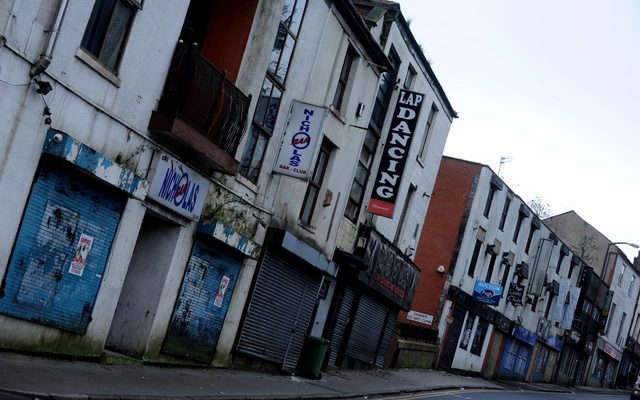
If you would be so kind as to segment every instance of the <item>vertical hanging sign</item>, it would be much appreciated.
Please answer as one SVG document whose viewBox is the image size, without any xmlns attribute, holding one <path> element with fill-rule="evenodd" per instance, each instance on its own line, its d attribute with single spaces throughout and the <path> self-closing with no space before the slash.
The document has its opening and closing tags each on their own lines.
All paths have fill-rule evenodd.
<svg viewBox="0 0 640 400">
<path fill-rule="evenodd" d="M 401 89 L 391 122 L 385 145 L 384 152 L 381 159 L 376 179 L 368 206 L 367 211 L 371 213 L 387 217 L 392 217 L 402 176 L 424 97 L 422 94 Z"/>
<path fill-rule="evenodd" d="M 296 178 L 306 180 L 309 175 L 314 155 L 319 143 L 322 139 L 322 126 L 326 117 L 327 112 L 327 108 L 312 105 L 295 100 L 294 99 L 291 111 L 290 119 L 285 132 L 283 141 L 278 158 L 274 167 L 274 172 L 290 176 Z"/>
</svg>

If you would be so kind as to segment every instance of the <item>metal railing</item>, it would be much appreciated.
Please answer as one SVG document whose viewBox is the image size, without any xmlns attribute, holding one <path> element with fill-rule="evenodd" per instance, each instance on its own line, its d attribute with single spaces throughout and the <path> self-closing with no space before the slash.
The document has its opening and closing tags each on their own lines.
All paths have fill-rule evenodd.
<svg viewBox="0 0 640 400">
<path fill-rule="evenodd" d="M 201 54 L 194 45 L 188 45 L 180 41 L 176 47 L 162 97 L 158 108 L 158 112 L 181 118 L 191 125 L 229 154 L 234 155 L 246 126 L 247 116 L 251 98 L 243 93 L 220 71 Z"/>
</svg>

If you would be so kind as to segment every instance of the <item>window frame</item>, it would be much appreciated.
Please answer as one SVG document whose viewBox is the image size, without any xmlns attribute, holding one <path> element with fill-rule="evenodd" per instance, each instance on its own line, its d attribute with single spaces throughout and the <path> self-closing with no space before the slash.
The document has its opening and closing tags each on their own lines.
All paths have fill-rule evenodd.
<svg viewBox="0 0 640 400">
<path fill-rule="evenodd" d="M 501 217 L 498 228 L 500 231 L 504 231 L 504 227 L 508 216 L 508 213 L 511 203 L 512 200 L 508 194 L 505 198 L 505 202 L 503 206 L 503 209 Z"/>
<path fill-rule="evenodd" d="M 279 40 L 278 35 L 281 29 L 287 33 L 287 39 L 292 36 L 294 44 L 287 62 L 287 68 L 283 80 L 277 74 L 283 52 L 281 50 L 273 72 L 268 64 L 261 90 L 261 94 L 268 82 L 271 86 L 267 108 L 272 104 L 274 90 L 279 90 L 280 97 L 273 114 L 273 126 L 267 126 L 265 122 L 269 112 L 265 111 L 260 119 L 259 98 L 256 104 L 249 133 L 251 136 L 256 132 L 256 139 L 253 147 L 248 147 L 249 137 L 245 140 L 244 147 L 241 158 L 238 173 L 254 185 L 258 183 L 273 132 L 277 123 L 286 89 L 285 83 L 296 49 L 300 30 L 304 21 L 307 2 L 306 0 L 290 0 L 293 5 L 293 12 L 286 18 L 280 20 L 278 30 L 271 53 L 273 55 Z M 259 138 L 263 138 L 264 147 L 261 153 L 260 160 L 256 164 L 256 146 Z M 291 28 L 292 21 L 296 21 L 297 25 L 293 31 Z M 284 10 L 289 2 L 285 2 L 281 15 L 284 15 Z M 253 176 L 250 171 L 257 171 Z M 301 3 L 303 7 L 296 7 Z"/>
<path fill-rule="evenodd" d="M 424 167 L 426 160 L 427 141 L 431 134 L 434 126 L 434 122 L 439 110 L 435 104 L 435 102 L 432 102 L 431 108 L 428 116 L 425 129 L 417 159 Z"/>
<path fill-rule="evenodd" d="M 332 153 L 332 148 L 326 140 L 322 142 L 320 149 L 316 158 L 314 168 L 308 183 L 303 202 L 302 202 L 299 215 L 299 222 L 305 226 L 311 226 L 312 222 L 317 206 L 324 180 L 330 161 Z"/>
<path fill-rule="evenodd" d="M 84 54 L 97 64 L 100 68 L 104 68 L 107 72 L 117 77 L 121 64 L 138 11 L 142 10 L 144 0 L 112 0 L 111 8 L 107 14 L 102 12 L 101 8 L 108 5 L 109 0 L 96 0 L 93 5 L 92 10 L 86 25 L 80 44 L 80 48 Z M 119 6 L 124 7 L 131 13 L 127 17 L 126 26 L 119 37 L 118 43 L 119 47 L 112 66 L 107 58 L 106 45 L 109 38 L 109 34 L 114 32 L 113 26 L 115 22 L 116 12 Z M 98 25 L 102 25 L 100 30 Z"/>
<path fill-rule="evenodd" d="M 331 105 L 336 111 L 344 112 L 343 108 L 347 95 L 347 91 L 351 82 L 354 69 L 354 64 L 357 68 L 356 62 L 358 58 L 358 54 L 350 44 L 343 59 L 343 63 L 338 78 L 336 89 Z"/>
</svg>

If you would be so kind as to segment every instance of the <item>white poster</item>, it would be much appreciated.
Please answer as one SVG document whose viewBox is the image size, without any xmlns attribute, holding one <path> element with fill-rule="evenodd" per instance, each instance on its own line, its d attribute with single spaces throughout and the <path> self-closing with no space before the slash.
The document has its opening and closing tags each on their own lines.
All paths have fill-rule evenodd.
<svg viewBox="0 0 640 400">
<path fill-rule="evenodd" d="M 416 322 L 427 325 L 431 325 L 433 322 L 434 316 L 432 315 L 426 314 L 411 310 L 411 311 L 408 312 L 407 317 L 408 320 L 416 321 Z"/>
<path fill-rule="evenodd" d="M 220 308 L 222 305 L 226 291 L 228 287 L 231 278 L 226 275 L 222 277 L 214 302 L 214 306 Z"/>
<path fill-rule="evenodd" d="M 79 276 L 82 276 L 91 247 L 92 247 L 93 237 L 83 234 L 82 233 L 79 240 L 75 251 L 74 256 L 70 264 L 69 273 Z"/>
<path fill-rule="evenodd" d="M 316 150 L 322 139 L 322 126 L 326 117 L 327 112 L 327 108 L 312 105 L 294 100 L 292 106 L 291 113 L 277 161 L 274 167 L 274 172 L 305 180 L 310 174 L 310 170 Z"/>
</svg>

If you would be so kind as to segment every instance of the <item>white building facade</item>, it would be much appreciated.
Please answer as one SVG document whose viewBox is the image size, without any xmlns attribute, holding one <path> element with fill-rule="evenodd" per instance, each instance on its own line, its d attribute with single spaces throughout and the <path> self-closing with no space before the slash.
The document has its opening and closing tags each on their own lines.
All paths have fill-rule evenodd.
<svg viewBox="0 0 640 400">
<path fill-rule="evenodd" d="M 396 234 L 397 226 L 411 225 L 428 206 L 421 193 L 429 194 L 451 121 L 455 114 L 402 18 L 385 20 L 389 41 L 358 13 L 372 4 L 321 0 L 251 1 L 246 4 L 200 1 L 163 3 L 130 1 L 60 2 L 2 2 L 0 84 L 5 95 L 0 103 L 3 127 L 0 184 L 5 225 L 0 237 L 0 347 L 96 357 L 108 351 L 142 360 L 224 366 L 258 362 L 294 371 L 308 336 L 342 339 L 344 353 L 333 352 L 335 366 L 384 365 L 397 310 L 408 306 L 418 272 L 407 253 L 420 226 Z M 391 124 L 389 119 L 403 92 L 417 108 L 412 145 L 407 148 L 407 166 L 398 181 L 395 213 L 374 223 L 364 209 Z M 370 245 L 378 243 L 405 281 L 384 280 L 367 270 L 357 279 L 356 301 L 333 302 L 339 283 L 357 273 L 349 264 L 366 265 L 366 256 L 354 250 L 365 230 Z M 356 317 L 346 337 L 340 321 L 342 310 L 378 310 L 377 331 L 371 338 Z M 406 89 L 396 87 L 395 76 L 406 75 Z M 375 132 L 370 129 L 375 112 L 379 123 Z M 358 297 L 365 287 L 370 291 L 364 301 Z M 394 64 L 394 51 L 403 58 Z M 335 258 L 336 247 L 345 255 Z"/>
</svg>

